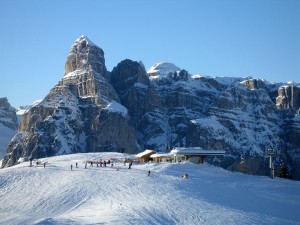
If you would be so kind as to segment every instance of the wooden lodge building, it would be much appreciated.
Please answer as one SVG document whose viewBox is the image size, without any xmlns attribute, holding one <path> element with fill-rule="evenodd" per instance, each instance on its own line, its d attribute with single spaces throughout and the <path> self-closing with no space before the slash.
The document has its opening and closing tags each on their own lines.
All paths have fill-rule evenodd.
<svg viewBox="0 0 300 225">
<path fill-rule="evenodd" d="M 146 149 L 146 150 L 142 152 L 137 154 L 135 157 L 136 157 L 138 162 L 146 162 L 150 161 L 150 156 L 156 153 L 154 150 L 152 150 Z"/>
<path fill-rule="evenodd" d="M 221 156 L 225 155 L 225 151 L 221 150 L 203 150 L 202 148 L 198 147 L 186 147 L 188 148 L 182 147 L 177 147 L 177 148 L 172 149 L 170 153 L 174 156 L 174 160 L 177 161 L 181 160 L 190 161 L 190 162 L 203 164 L 205 161 L 205 157 L 208 156 Z"/>
<path fill-rule="evenodd" d="M 153 150 L 148 149 L 140 153 L 135 156 L 136 157 L 138 162 L 149 162 L 147 161 L 160 162 L 171 161 L 175 162 L 186 161 L 190 161 L 190 162 L 203 164 L 205 161 L 205 157 L 208 156 L 223 156 L 226 152 L 222 150 L 203 150 L 202 148 L 198 147 L 176 147 L 169 153 L 157 153 Z"/>
</svg>

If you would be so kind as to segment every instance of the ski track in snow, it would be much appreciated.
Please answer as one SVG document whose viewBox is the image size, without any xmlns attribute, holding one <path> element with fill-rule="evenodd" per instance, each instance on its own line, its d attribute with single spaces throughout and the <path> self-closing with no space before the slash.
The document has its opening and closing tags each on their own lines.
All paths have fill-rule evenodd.
<svg viewBox="0 0 300 225">
<path fill-rule="evenodd" d="M 207 164 L 199 165 L 188 163 L 175 164 L 167 163 L 158 163 L 134 164 L 130 170 L 127 163 L 125 167 L 123 162 L 115 163 L 114 167 L 100 167 L 87 165 L 86 170 L 84 160 L 106 160 L 112 157 L 123 160 L 126 155 L 115 153 L 88 153 L 53 157 L 42 160 L 49 161 L 45 168 L 38 166 L 28 167 L 29 163 L 25 162 L 13 167 L 0 170 L 0 224 L 41 224 L 45 225 L 60 224 L 300 224 L 300 182 L 281 179 L 274 179 L 233 173 Z M 185 180 L 180 177 L 183 173 L 188 173 L 190 178 Z M 147 176 L 147 170 L 151 170 L 151 176 Z M 77 161 L 79 168 L 74 168 Z M 69 168 L 72 163 L 73 171 Z M 116 166 L 120 166 L 117 172 Z"/>
</svg>

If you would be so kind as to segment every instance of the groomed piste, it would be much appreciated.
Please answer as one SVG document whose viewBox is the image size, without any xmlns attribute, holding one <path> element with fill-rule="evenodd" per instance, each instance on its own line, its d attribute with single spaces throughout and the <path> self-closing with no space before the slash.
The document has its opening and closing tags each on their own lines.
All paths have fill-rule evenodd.
<svg viewBox="0 0 300 225">
<path fill-rule="evenodd" d="M 128 161 L 124 166 L 124 160 L 133 156 L 119 153 L 82 153 L 39 159 L 42 164 L 36 165 L 33 161 L 33 166 L 29 168 L 29 162 L 24 162 L 12 167 L 0 170 L 0 224 L 133 224 L 281 224 L 300 224 L 300 182 L 283 179 L 273 179 L 227 171 L 209 164 L 175 163 L 166 162 L 162 163 L 133 163 L 131 169 L 128 168 Z M 92 167 L 90 161 L 96 162 L 101 159 L 106 161 L 110 160 L 114 163 L 113 168 L 110 164 L 99 166 L 94 163 Z M 182 174 L 188 174 L 188 179 L 183 179 Z M 44 169 L 43 162 L 47 162 Z M 147 171 L 151 172 L 149 177 Z"/>
</svg>

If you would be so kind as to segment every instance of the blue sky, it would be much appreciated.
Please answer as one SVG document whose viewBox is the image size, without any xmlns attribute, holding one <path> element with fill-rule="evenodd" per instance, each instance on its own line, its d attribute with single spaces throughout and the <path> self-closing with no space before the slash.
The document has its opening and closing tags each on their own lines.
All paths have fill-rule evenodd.
<svg viewBox="0 0 300 225">
<path fill-rule="evenodd" d="M 1 80 L 0 97 L 7 97 L 9 101 L 14 107 L 31 104 L 35 100 L 44 98 L 50 90 L 64 76 L 64 65 L 71 46 L 77 38 L 83 34 L 104 50 L 107 68 L 111 71 L 120 61 L 127 58 L 143 62 L 148 69 L 157 62 L 170 62 L 191 73 L 209 76 L 232 76 L 243 77 L 250 76 L 274 82 L 300 81 L 300 1 L 296 0 L 177 0 L 153 0 L 149 1 L 143 0 L 84 0 L 0 0 L 0 7 L 0 72 Z"/>
</svg>

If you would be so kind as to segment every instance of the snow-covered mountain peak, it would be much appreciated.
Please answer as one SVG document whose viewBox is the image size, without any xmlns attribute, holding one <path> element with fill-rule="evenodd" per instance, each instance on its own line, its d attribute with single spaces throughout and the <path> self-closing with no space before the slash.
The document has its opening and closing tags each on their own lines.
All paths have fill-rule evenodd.
<svg viewBox="0 0 300 225">
<path fill-rule="evenodd" d="M 98 46 L 94 44 L 87 36 L 83 35 L 81 36 L 74 42 L 73 46 L 75 45 L 79 45 L 85 43 L 87 44 L 85 45 L 96 46 L 96 47 Z"/>
<path fill-rule="evenodd" d="M 159 78 L 168 76 L 171 73 L 173 73 L 177 71 L 180 71 L 181 69 L 175 65 L 171 63 L 166 62 L 162 62 L 154 65 L 147 71 L 148 75 L 154 78 Z"/>
</svg>

